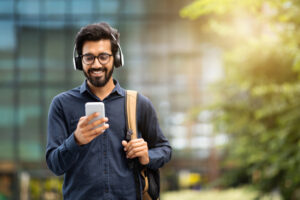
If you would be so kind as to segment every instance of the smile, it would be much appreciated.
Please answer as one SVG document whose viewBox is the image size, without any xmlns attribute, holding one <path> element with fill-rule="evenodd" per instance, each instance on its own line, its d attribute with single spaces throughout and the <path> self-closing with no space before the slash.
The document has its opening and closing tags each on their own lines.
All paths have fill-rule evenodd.
<svg viewBox="0 0 300 200">
<path fill-rule="evenodd" d="M 104 75 L 104 72 L 102 71 L 94 71 L 90 73 L 92 74 L 90 75 L 99 76 Z"/>
</svg>

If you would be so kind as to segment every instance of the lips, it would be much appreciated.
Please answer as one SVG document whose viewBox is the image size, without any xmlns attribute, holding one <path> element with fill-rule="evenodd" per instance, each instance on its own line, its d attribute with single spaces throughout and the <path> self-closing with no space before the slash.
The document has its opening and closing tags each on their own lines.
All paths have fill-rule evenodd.
<svg viewBox="0 0 300 200">
<path fill-rule="evenodd" d="M 100 76 L 104 75 L 106 70 L 103 68 L 99 69 L 90 69 L 88 70 L 90 75 L 95 76 Z"/>
<path fill-rule="evenodd" d="M 102 71 L 95 71 L 91 73 L 91 75 L 98 76 L 100 76 L 104 74 L 104 72 Z"/>
</svg>

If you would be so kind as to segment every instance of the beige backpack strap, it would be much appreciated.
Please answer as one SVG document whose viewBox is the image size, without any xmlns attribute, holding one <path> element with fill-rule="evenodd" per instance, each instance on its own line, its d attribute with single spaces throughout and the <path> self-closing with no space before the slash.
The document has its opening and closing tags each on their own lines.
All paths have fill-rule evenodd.
<svg viewBox="0 0 300 200">
<path fill-rule="evenodd" d="M 128 131 L 131 131 L 131 138 L 129 139 L 136 139 L 137 137 L 137 123 L 136 114 L 137 114 L 136 110 L 137 100 L 137 91 L 130 90 L 126 90 L 126 103 L 127 121 Z"/>
</svg>

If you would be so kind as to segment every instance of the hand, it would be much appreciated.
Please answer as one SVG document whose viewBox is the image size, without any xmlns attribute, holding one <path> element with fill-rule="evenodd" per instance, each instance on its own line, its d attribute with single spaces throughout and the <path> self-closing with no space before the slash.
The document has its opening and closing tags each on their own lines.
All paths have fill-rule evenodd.
<svg viewBox="0 0 300 200">
<path fill-rule="evenodd" d="M 109 126 L 110 125 L 106 124 L 100 127 L 96 128 L 95 127 L 103 123 L 108 121 L 108 118 L 104 118 L 97 120 L 92 123 L 89 124 L 90 121 L 96 117 L 99 116 L 99 113 L 93 113 L 92 115 L 86 116 L 80 118 L 76 129 L 74 134 L 75 138 L 76 141 L 78 145 L 82 145 L 87 144 L 93 140 L 95 138 L 103 133 Z"/>
<path fill-rule="evenodd" d="M 145 139 L 140 138 L 138 139 L 134 139 L 127 142 L 124 140 L 123 139 L 122 144 L 124 147 L 124 151 L 126 152 L 127 158 L 132 159 L 136 157 L 138 157 L 141 164 L 144 165 L 148 164 L 150 161 L 148 153 L 148 149 L 147 142 L 143 140 Z"/>
</svg>

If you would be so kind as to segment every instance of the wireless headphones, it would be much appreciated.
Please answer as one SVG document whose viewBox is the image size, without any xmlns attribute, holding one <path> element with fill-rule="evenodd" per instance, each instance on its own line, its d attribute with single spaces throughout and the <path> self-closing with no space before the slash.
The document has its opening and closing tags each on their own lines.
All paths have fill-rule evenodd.
<svg viewBox="0 0 300 200">
<path fill-rule="evenodd" d="M 114 60 L 114 66 L 117 68 L 122 67 L 124 64 L 124 59 L 121 47 L 117 40 L 115 36 L 111 33 L 112 38 L 116 41 L 118 48 L 118 49 L 114 55 L 113 54 Z M 81 56 L 79 55 L 78 54 L 76 50 L 76 44 L 74 45 L 73 54 L 73 65 L 75 70 L 83 70 L 82 62 L 81 60 Z"/>
</svg>

